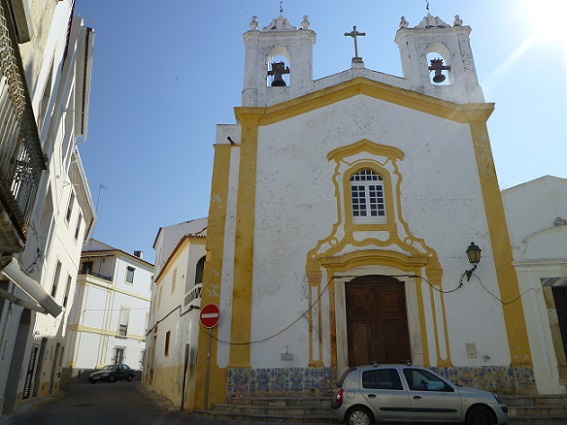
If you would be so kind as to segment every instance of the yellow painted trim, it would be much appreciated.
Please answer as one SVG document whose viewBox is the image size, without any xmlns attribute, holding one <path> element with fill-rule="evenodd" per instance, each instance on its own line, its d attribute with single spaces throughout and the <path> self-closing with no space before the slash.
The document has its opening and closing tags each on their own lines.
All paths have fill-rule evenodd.
<svg viewBox="0 0 567 425">
<path fill-rule="evenodd" d="M 92 286 L 102 288 L 110 292 L 120 293 L 128 296 L 134 298 L 149 302 L 151 301 L 151 299 L 130 291 L 126 291 L 116 287 L 111 284 L 100 283 L 94 280 L 91 275 L 87 275 L 88 277 L 87 279 L 83 280 L 77 282 L 77 285 Z"/>
<path fill-rule="evenodd" d="M 160 286 L 163 280 L 163 277 L 167 275 L 172 266 L 176 263 L 180 256 L 186 251 L 186 247 L 190 245 L 188 237 L 184 236 L 178 243 L 170 255 L 161 269 L 160 272 L 154 279 L 156 286 Z"/>
<path fill-rule="evenodd" d="M 235 239 L 237 246 L 235 250 L 232 307 L 231 340 L 235 345 L 231 347 L 229 367 L 250 367 L 250 349 L 252 314 L 252 298 L 254 242 L 254 227 L 256 184 L 256 169 L 259 116 L 256 108 L 238 108 L 236 116 L 241 126 L 241 150 L 237 198 Z"/>
<path fill-rule="evenodd" d="M 319 260 L 321 265 L 326 268 L 331 268 L 337 272 L 346 272 L 354 268 L 374 265 L 378 265 L 395 268 L 405 271 L 415 271 L 427 265 L 427 257 L 421 256 L 413 256 L 409 257 L 398 252 L 386 250 L 378 250 L 372 249 L 370 250 L 362 250 L 349 253 L 339 257 L 321 257 Z"/>
<path fill-rule="evenodd" d="M 146 336 L 144 335 L 129 334 L 125 337 L 118 336 L 118 332 L 114 330 L 89 327 L 84 325 L 78 324 L 74 324 L 67 327 L 69 331 L 90 333 L 105 336 L 117 337 L 118 340 L 131 340 L 146 341 Z"/>
<path fill-rule="evenodd" d="M 393 161 L 398 160 L 402 160 L 404 156 L 404 152 L 397 148 L 386 145 L 377 144 L 367 139 L 363 139 L 351 145 L 337 148 L 331 151 L 327 156 L 328 161 L 334 160 L 338 162 L 346 158 L 357 154 L 363 152 L 376 156 L 384 156 Z"/>
<path fill-rule="evenodd" d="M 442 287 L 442 270 L 436 251 L 427 245 L 424 240 L 414 236 L 403 217 L 401 199 L 401 187 L 402 177 L 398 170 L 397 161 L 403 160 L 404 152 L 392 146 L 380 145 L 364 138 L 354 144 L 333 150 L 327 155 L 328 159 L 336 162 L 333 178 L 338 217 L 330 235 L 321 241 L 308 253 L 306 263 L 307 277 L 310 285 L 322 285 L 320 267 L 325 267 L 331 280 L 336 272 L 345 272 L 355 268 L 367 266 L 388 266 L 399 270 L 413 272 L 418 283 L 426 279 L 422 274 L 424 269 L 427 276 L 427 281 L 433 286 Z M 386 219 L 385 223 L 367 224 L 353 223 L 350 186 L 350 176 L 364 168 L 373 170 L 382 177 L 386 207 Z M 436 347 L 437 365 L 451 366 L 451 357 L 444 298 L 440 296 L 440 306 L 443 328 L 439 329 L 434 299 L 432 293 L 430 297 Z M 422 290 L 419 286 L 416 292 L 418 300 L 423 352 L 425 361 L 429 363 L 429 345 L 428 341 Z M 375 232 L 381 235 L 381 239 L 372 236 L 360 241 L 354 237 L 357 232 Z M 337 364 L 336 341 L 331 341 L 331 363 Z M 441 359 L 440 334 L 444 334 L 446 358 Z M 347 246 L 358 247 L 359 251 L 342 254 Z M 336 323 L 336 311 L 329 311 L 331 323 Z M 390 246 L 397 246 L 406 254 L 390 250 Z M 366 154 L 364 159 L 351 159 L 362 153 Z M 331 338 L 336 338 L 336 329 L 331 329 Z M 323 245 L 329 246 L 324 253 L 320 251 Z M 339 231 L 342 225 L 344 235 Z M 382 247 L 385 249 L 377 249 L 373 247 Z"/>
<path fill-rule="evenodd" d="M 360 76 L 349 81 L 271 106 L 265 108 L 253 107 L 238 107 L 234 109 L 238 115 L 241 110 L 247 113 L 257 114 L 260 118 L 259 125 L 264 126 L 310 112 L 358 95 L 363 95 L 397 105 L 461 123 L 476 121 L 486 121 L 494 109 L 494 104 L 490 103 L 474 104 L 458 104 L 382 83 L 365 79 Z"/>
<path fill-rule="evenodd" d="M 206 258 L 203 276 L 203 286 L 201 302 L 202 306 L 212 303 L 220 305 L 220 290 L 222 279 L 222 269 L 229 180 L 229 173 L 231 158 L 231 145 L 214 145 L 215 153 L 208 222 L 208 229 L 214 229 L 214 231 L 208 231 L 206 241 Z M 218 343 L 216 338 L 212 338 L 211 347 L 209 393 L 209 403 L 222 403 L 225 399 L 226 377 L 226 370 L 218 367 L 217 357 Z M 197 365 L 195 369 L 195 388 L 205 389 L 208 339 L 208 332 L 202 328 L 198 340 L 198 346 L 202 348 L 197 351 Z M 194 391 L 192 404 L 194 408 L 200 410 L 204 409 L 204 391 Z M 218 335 L 218 327 L 212 330 L 213 337 Z"/>
<path fill-rule="evenodd" d="M 336 310 L 335 306 L 336 302 L 336 298 L 335 293 L 336 293 L 334 277 L 329 277 L 327 274 L 327 279 L 330 280 L 332 279 L 332 282 L 329 282 L 328 290 L 329 296 L 329 314 L 330 332 L 331 366 L 334 367 L 338 367 L 337 344 L 336 339 L 337 337 Z M 331 273 L 331 276 L 334 276 L 334 269 L 327 269 L 327 273 Z"/>
<path fill-rule="evenodd" d="M 471 123 L 471 132 L 477 163 L 483 198 L 486 211 L 495 267 L 501 295 L 504 302 L 520 298 L 520 289 L 516 273 L 512 264 L 513 258 L 509 234 L 500 190 L 498 184 L 486 124 L 482 121 Z M 508 342 L 511 355 L 512 365 L 531 365 L 532 361 L 522 302 L 518 301 L 502 305 L 508 337 Z"/>
</svg>

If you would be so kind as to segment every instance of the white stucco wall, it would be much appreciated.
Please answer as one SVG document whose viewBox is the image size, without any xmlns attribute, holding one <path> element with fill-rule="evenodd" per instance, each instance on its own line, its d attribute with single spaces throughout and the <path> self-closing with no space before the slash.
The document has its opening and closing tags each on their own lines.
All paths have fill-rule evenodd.
<svg viewBox="0 0 567 425">
<path fill-rule="evenodd" d="M 335 165 L 327 160 L 327 154 L 335 148 L 353 144 L 363 139 L 400 149 L 406 154 L 398 164 L 402 178 L 401 191 L 402 215 L 415 237 L 421 238 L 437 252 L 443 271 L 443 290 L 449 290 L 458 286 L 462 273 L 470 267 L 464 251 L 472 240 L 483 249 L 483 260 L 470 282 L 452 294 L 444 295 L 452 360 L 456 366 L 507 365 L 510 360 L 506 333 L 501 306 L 486 290 L 500 296 L 492 260 L 491 247 L 469 127 L 430 115 L 360 95 L 259 129 L 256 190 L 252 324 L 251 341 L 261 340 L 276 334 L 304 313 L 309 307 L 305 272 L 306 254 L 322 239 L 328 236 L 337 220 L 337 203 L 332 178 Z M 251 359 L 253 367 L 306 367 L 309 361 L 308 344 L 308 321 L 303 318 L 282 334 L 261 344 L 252 344 Z M 228 283 L 233 272 L 230 259 L 233 218 L 228 216 L 225 237 L 225 260 L 223 268 Z M 475 359 L 467 358 L 466 343 L 475 343 L 479 356 Z M 236 165 L 231 164 L 229 188 L 236 187 Z M 280 362 L 280 354 L 287 350 L 295 355 L 292 362 Z M 235 198 L 229 189 L 228 212 L 235 211 Z M 325 336 L 324 361 L 329 364 L 328 336 Z M 229 351 L 221 348 L 219 364 L 224 365 Z M 227 334 L 230 324 L 223 322 L 218 336 Z M 224 286 L 223 293 L 230 299 L 231 289 Z M 428 294 L 428 285 L 424 283 L 421 290 Z M 481 286 L 476 276 L 481 280 L 486 289 Z M 438 306 L 441 298 L 435 294 Z M 322 302 L 329 302 L 326 294 Z"/>
<path fill-rule="evenodd" d="M 555 224 L 556 218 L 567 218 L 567 179 L 545 176 L 538 179 L 504 190 L 502 194 L 513 249 L 514 261 L 522 295 L 521 300 L 526 320 L 538 391 L 542 393 L 565 393 L 565 386 L 559 385 L 558 372 L 558 362 L 550 324 L 557 323 L 557 313 L 548 306 L 543 293 L 542 279 L 567 278 L 567 225 Z"/>
</svg>

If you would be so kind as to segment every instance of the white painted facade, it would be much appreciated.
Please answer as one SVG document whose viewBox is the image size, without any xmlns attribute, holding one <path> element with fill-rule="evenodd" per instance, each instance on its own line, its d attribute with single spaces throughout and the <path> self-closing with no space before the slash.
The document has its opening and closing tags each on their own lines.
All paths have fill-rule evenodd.
<svg viewBox="0 0 567 425">
<path fill-rule="evenodd" d="M 202 278 L 205 259 L 205 245 L 207 230 L 207 218 L 201 218 L 159 229 L 154 245 L 160 266 L 156 268 L 155 278 L 152 287 L 152 301 L 147 336 L 147 366 L 143 378 L 143 382 L 159 394 L 168 398 L 177 406 L 188 406 L 190 402 L 184 387 L 195 388 L 195 367 L 199 334 L 199 309 L 201 305 Z"/>
<path fill-rule="evenodd" d="M 494 105 L 485 103 L 477 77 L 469 37 L 471 28 L 456 20 L 452 26 L 428 14 L 416 27 L 400 26 L 395 39 L 400 48 L 403 78 L 365 69 L 362 58 L 354 58 L 349 70 L 314 81 L 312 77 L 312 50 L 316 37 L 305 18 L 298 30 L 281 15 L 261 30 L 255 18 L 244 36 L 246 51 L 242 107 L 235 107 L 236 125 L 218 125 L 217 130 L 202 303 L 218 303 L 222 319 L 213 334 L 210 400 L 218 401 L 240 396 L 301 392 L 326 393 L 340 372 L 352 365 L 353 330 L 349 332 L 347 290 L 358 278 L 391 277 L 404 288 L 403 315 L 407 318 L 409 358 L 394 359 L 433 367 L 456 378 L 460 382 L 508 392 L 534 392 L 534 373 L 521 301 L 508 305 L 502 303 L 519 292 L 517 277 L 510 261 L 511 249 L 486 126 Z M 370 170 L 381 177 L 384 215 L 363 223 L 353 213 L 352 178 L 360 171 Z M 275 56 L 289 68 L 285 86 L 271 86 L 268 72 Z M 471 270 L 465 251 L 472 240 L 482 249 L 482 259 L 468 281 L 465 271 Z M 431 55 L 442 57 L 447 84 L 434 84 L 430 76 Z M 206 336 L 201 332 L 197 368 L 204 370 Z M 196 408 L 206 408 L 200 394 L 194 393 Z M 204 385 L 206 375 L 200 374 L 197 387 Z"/>
<path fill-rule="evenodd" d="M 69 323 L 68 340 L 69 351 L 66 360 L 66 380 L 73 380 L 107 364 L 124 363 L 137 370 L 144 370 L 145 341 L 150 305 L 150 294 L 153 276 L 153 265 L 144 260 L 139 256 L 130 254 L 95 240 L 90 239 L 83 248 L 74 303 Z"/>
<path fill-rule="evenodd" d="M 26 72 L 26 77 L 47 167 L 41 179 L 24 251 L 15 257 L 21 266 L 63 309 L 57 317 L 39 313 L 2 300 L 0 338 L 2 353 L 0 364 L 0 410 L 3 414 L 11 411 L 23 401 L 53 393 L 58 389 L 67 348 L 65 342 L 67 322 L 73 299 L 82 244 L 89 235 L 95 220 L 95 213 L 77 144 L 86 141 L 93 45 L 94 35 L 91 28 L 86 27 L 80 18 L 71 21 L 72 5 L 70 1 L 46 2 L 37 0 L 23 2 L 27 13 L 20 16 L 20 30 L 26 28 L 29 39 L 18 46 Z M 11 294 L 26 301 L 32 301 L 18 287 L 10 283 L 8 289 Z"/>
<path fill-rule="evenodd" d="M 567 311 L 565 304 L 555 303 L 558 297 L 566 298 L 567 290 L 567 206 L 567 179 L 545 176 L 538 179 L 504 190 L 502 194 L 514 253 L 514 264 L 520 281 L 523 303 L 531 346 L 537 385 L 540 393 L 551 393 L 564 392 L 567 384 L 567 363 L 566 358 L 567 334 L 562 334 L 559 322 L 566 323 Z"/>
</svg>

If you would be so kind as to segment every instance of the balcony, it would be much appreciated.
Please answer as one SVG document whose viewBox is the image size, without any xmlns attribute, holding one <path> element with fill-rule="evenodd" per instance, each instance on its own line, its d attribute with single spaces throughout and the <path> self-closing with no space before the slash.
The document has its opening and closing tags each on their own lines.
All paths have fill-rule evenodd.
<svg viewBox="0 0 567 425">
<path fill-rule="evenodd" d="M 183 311 L 190 309 L 194 307 L 199 307 L 200 305 L 202 293 L 202 283 L 197 284 L 185 294 L 183 307 Z"/>
<path fill-rule="evenodd" d="M 23 70 L 18 51 L 12 47 L 13 31 L 11 33 L 5 18 L 5 12 L 0 6 L 0 50 L 1 54 L 0 69 L 0 252 L 19 252 L 23 250 L 42 171 L 46 168 L 30 98 L 24 83 Z"/>
</svg>

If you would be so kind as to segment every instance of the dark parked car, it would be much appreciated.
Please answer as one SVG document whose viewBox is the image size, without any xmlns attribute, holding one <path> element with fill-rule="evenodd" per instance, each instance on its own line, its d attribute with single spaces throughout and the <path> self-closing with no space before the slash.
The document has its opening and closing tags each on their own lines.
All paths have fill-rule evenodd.
<svg viewBox="0 0 567 425">
<path fill-rule="evenodd" d="M 89 375 L 89 381 L 94 384 L 99 381 L 105 381 L 114 382 L 118 380 L 127 380 L 129 383 L 133 380 L 136 374 L 136 371 L 132 369 L 127 365 L 123 364 L 117 364 L 115 365 L 106 365 L 100 370 L 94 372 Z"/>
<path fill-rule="evenodd" d="M 336 418 L 349 424 L 369 425 L 375 422 L 437 423 L 465 423 L 469 425 L 491 425 L 507 423 L 507 408 L 498 396 L 483 390 L 461 387 L 454 384 L 430 370 L 423 367 L 408 365 L 369 365 L 348 369 L 342 376 L 335 388 L 331 405 Z"/>
</svg>

